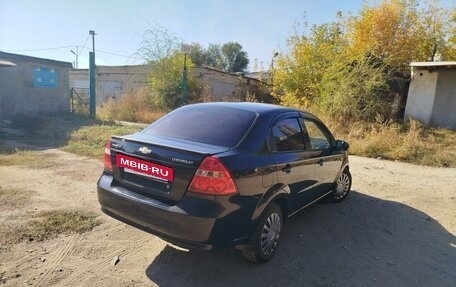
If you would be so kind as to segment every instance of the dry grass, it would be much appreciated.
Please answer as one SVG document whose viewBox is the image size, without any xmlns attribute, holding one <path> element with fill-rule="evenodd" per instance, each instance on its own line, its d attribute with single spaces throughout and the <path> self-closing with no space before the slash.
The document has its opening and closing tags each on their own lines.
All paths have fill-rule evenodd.
<svg viewBox="0 0 456 287">
<path fill-rule="evenodd" d="M 13 188 L 14 189 L 0 187 L 0 211 L 5 211 L 22 207 L 28 204 L 30 200 L 30 198 L 33 194 L 34 192 L 26 190 Z"/>
<path fill-rule="evenodd" d="M 0 187 L 0 213 L 3 218 L 0 224 L 0 249 L 25 240 L 31 241 L 36 240 L 43 240 L 54 237 L 60 234 L 68 234 L 81 233 L 89 231 L 102 222 L 93 214 L 89 214 L 78 211 L 56 210 L 52 211 L 45 211 L 34 214 L 26 208 L 30 203 L 34 192 L 26 190 L 3 188 Z"/>
<path fill-rule="evenodd" d="M 0 187 L 0 213 L 2 219 L 0 223 L 0 248 L 4 248 L 5 246 L 19 242 L 23 239 L 26 228 L 23 221 L 17 213 L 20 209 L 24 209 L 30 202 L 31 197 L 35 192 L 14 188 L 12 189 Z"/>
<path fill-rule="evenodd" d="M 35 240 L 43 240 L 54 237 L 62 233 L 67 234 L 81 233 L 89 231 L 102 222 L 94 215 L 84 213 L 77 211 L 71 211 L 61 210 L 40 212 L 36 214 L 25 209 L 30 203 L 31 196 L 33 196 L 34 192 L 20 189 L 16 189 L 0 188 L 0 208 L 1 216 L 4 217 L 0 225 L 0 248 L 26 240 L 30 241 Z"/>
<path fill-rule="evenodd" d="M 9 166 L 24 166 L 32 168 L 46 168 L 55 165 L 56 155 L 40 153 L 35 151 L 25 150 L 20 150 L 16 149 L 13 153 L 7 154 L 0 154 L 0 165 Z"/>
<path fill-rule="evenodd" d="M 88 214 L 76 211 L 55 210 L 57 211 L 50 211 L 42 212 L 34 216 L 37 219 L 32 221 L 28 231 L 28 235 L 35 239 L 40 240 L 50 238 L 63 233 L 68 234 L 81 233 L 89 231 L 102 222 L 94 216 L 96 215 Z"/>
<path fill-rule="evenodd" d="M 13 221 L 11 222 L 7 222 L 0 224 L 0 250 L 5 249 L 7 249 L 9 245 L 15 244 L 20 242 L 25 239 L 26 239 L 26 235 L 24 231 L 25 227 L 21 225 L 17 222 Z"/>
<path fill-rule="evenodd" d="M 380 157 L 386 159 L 403 161 L 422 165 L 446 167 L 456 167 L 456 132 L 449 130 L 424 127 L 421 123 L 412 120 L 409 124 L 387 123 L 367 123 L 363 122 L 349 123 L 345 123 L 333 121 L 327 119 L 325 121 L 336 136 L 349 142 L 351 154 L 375 158 Z"/>
<path fill-rule="evenodd" d="M 41 212 L 32 216 L 33 219 L 25 221 L 21 220 L 11 220 L 2 224 L 0 232 L 0 243 L 3 247 L 9 245 L 18 243 L 24 240 L 31 241 L 41 241 L 55 237 L 61 234 L 68 234 L 83 233 L 91 230 L 102 222 L 95 215 L 83 213 L 78 211 L 55 210 Z"/>
<path fill-rule="evenodd" d="M 146 91 L 145 89 L 132 93 L 128 93 L 117 99 L 111 99 L 98 109 L 98 117 L 103 120 L 114 120 L 134 122 L 145 123 L 151 123 L 161 117 L 165 113 L 158 111 L 156 111 L 153 106 L 149 103 Z"/>
</svg>

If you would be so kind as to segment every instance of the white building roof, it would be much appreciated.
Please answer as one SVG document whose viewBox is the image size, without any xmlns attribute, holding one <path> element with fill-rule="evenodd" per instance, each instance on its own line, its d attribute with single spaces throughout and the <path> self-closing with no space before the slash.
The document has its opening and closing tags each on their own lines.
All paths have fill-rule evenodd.
<svg viewBox="0 0 456 287">
<path fill-rule="evenodd" d="M 437 68 L 441 67 L 446 68 L 455 68 L 456 70 L 456 61 L 442 61 L 440 62 L 411 62 L 410 66 L 413 67 L 420 67 L 424 68 L 429 67 Z"/>
<path fill-rule="evenodd" d="M 16 64 L 12 62 L 0 59 L 0 67 L 9 67 L 16 66 Z"/>
</svg>

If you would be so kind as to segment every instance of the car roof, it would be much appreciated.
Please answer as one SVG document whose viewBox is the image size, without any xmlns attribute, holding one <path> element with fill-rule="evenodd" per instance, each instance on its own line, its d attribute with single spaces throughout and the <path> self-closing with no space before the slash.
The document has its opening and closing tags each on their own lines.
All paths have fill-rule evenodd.
<svg viewBox="0 0 456 287">
<path fill-rule="evenodd" d="M 260 114 L 280 114 L 286 112 L 295 112 L 304 113 L 308 115 L 313 116 L 313 115 L 307 112 L 299 110 L 294 108 L 286 107 L 278 105 L 261 103 L 249 102 L 212 102 L 208 103 L 201 103 L 189 105 L 188 107 L 193 106 L 193 107 L 204 106 L 224 107 L 229 108 L 247 111 L 254 112 Z"/>
<path fill-rule="evenodd" d="M 205 106 L 224 107 L 231 108 L 248 111 L 259 113 L 266 111 L 277 110 L 286 110 L 295 111 L 295 109 L 290 108 L 272 104 L 268 104 L 251 102 L 211 102 L 207 103 L 202 103 L 192 105 L 194 106 Z"/>
</svg>

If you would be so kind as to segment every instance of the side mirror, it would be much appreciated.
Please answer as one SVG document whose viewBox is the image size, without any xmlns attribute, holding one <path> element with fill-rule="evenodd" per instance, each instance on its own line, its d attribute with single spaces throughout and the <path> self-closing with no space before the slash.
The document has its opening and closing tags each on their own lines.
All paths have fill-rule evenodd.
<svg viewBox="0 0 456 287">
<path fill-rule="evenodd" d="M 339 150 L 347 151 L 349 148 L 349 144 L 346 142 L 342 140 L 337 140 L 336 143 L 336 149 Z"/>
</svg>

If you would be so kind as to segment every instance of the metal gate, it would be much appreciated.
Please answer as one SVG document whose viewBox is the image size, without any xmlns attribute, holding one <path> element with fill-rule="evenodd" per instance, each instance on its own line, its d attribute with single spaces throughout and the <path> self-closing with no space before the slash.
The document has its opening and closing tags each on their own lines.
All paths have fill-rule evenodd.
<svg viewBox="0 0 456 287">
<path fill-rule="evenodd" d="M 71 88 L 70 91 L 70 97 L 71 103 L 70 112 L 85 115 L 89 115 L 89 89 L 87 88 Z"/>
</svg>

